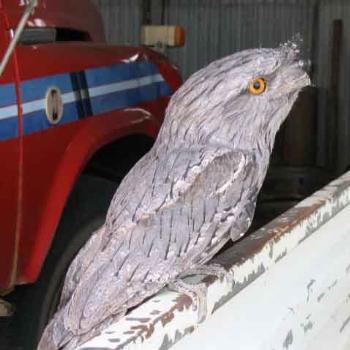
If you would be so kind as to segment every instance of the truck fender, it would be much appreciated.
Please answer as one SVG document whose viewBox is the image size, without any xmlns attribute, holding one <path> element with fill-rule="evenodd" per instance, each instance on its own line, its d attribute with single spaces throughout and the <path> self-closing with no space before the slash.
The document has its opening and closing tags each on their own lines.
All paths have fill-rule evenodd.
<svg viewBox="0 0 350 350">
<path fill-rule="evenodd" d="M 46 206 L 43 211 L 37 227 L 39 228 L 33 238 L 34 241 L 29 252 L 23 252 L 26 248 L 20 245 L 20 250 L 19 257 L 25 256 L 25 261 L 19 261 L 19 268 L 18 272 L 17 283 L 29 283 L 33 282 L 37 279 L 46 256 L 48 252 L 64 208 L 70 194 L 77 180 L 91 158 L 99 149 L 106 145 L 124 137 L 137 134 L 142 134 L 155 139 L 160 126 L 159 119 L 148 111 L 141 108 L 128 108 L 128 109 L 115 112 L 95 118 L 88 118 L 88 121 L 84 121 L 85 125 L 76 133 L 67 147 L 54 177 L 51 188 L 46 198 Z"/>
</svg>

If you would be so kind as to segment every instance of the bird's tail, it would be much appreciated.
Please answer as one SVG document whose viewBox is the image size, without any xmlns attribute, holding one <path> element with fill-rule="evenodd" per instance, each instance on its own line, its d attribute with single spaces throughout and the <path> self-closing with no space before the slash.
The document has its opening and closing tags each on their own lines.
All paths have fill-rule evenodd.
<svg viewBox="0 0 350 350">
<path fill-rule="evenodd" d="M 60 313 L 59 311 L 46 327 L 43 333 L 37 348 L 37 350 L 58 350 L 67 343 L 73 338 L 73 334 L 65 329 L 61 320 Z"/>
</svg>

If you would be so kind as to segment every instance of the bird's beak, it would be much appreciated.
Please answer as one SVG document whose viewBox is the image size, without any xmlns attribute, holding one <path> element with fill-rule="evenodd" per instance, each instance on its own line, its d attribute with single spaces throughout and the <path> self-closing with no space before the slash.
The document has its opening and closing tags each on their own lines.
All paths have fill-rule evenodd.
<svg viewBox="0 0 350 350">
<path fill-rule="evenodd" d="M 307 72 L 303 69 L 305 69 L 305 64 L 303 61 L 299 61 L 294 64 L 288 67 L 288 68 L 285 72 L 285 81 L 281 92 L 284 93 L 290 93 L 303 89 L 303 88 L 311 85 L 311 81 L 309 76 Z"/>
<path fill-rule="evenodd" d="M 291 87 L 295 88 L 294 89 L 294 90 L 301 89 L 303 88 L 311 85 L 311 81 L 309 75 L 305 72 L 304 72 L 292 82 Z"/>
<path fill-rule="evenodd" d="M 309 60 L 300 60 L 295 64 L 298 66 L 300 73 L 300 77 L 296 79 L 295 84 L 299 86 L 299 88 L 303 88 L 311 85 L 311 80 L 308 73 L 310 71 L 311 67 L 311 61 Z"/>
</svg>

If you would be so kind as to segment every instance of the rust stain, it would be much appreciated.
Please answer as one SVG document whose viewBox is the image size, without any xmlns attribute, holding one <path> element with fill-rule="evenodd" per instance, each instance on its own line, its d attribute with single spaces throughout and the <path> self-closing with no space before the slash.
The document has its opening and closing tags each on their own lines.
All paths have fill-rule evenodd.
<svg viewBox="0 0 350 350">
<path fill-rule="evenodd" d="M 175 309 L 182 311 L 186 308 L 187 310 L 192 304 L 192 299 L 187 295 L 180 295 L 180 296 L 176 298 L 177 305 Z"/>
<path fill-rule="evenodd" d="M 165 313 L 161 316 L 161 322 L 163 326 L 163 327 L 167 324 L 171 322 L 174 318 L 174 313 L 170 311 Z"/>
<path fill-rule="evenodd" d="M 228 249 L 226 256 L 231 253 L 231 260 L 226 259 L 225 267 L 230 268 L 234 265 L 240 265 L 257 253 L 263 249 L 265 245 L 269 242 L 277 243 L 286 234 L 303 222 L 328 202 L 330 197 L 339 197 L 344 190 L 350 188 L 350 181 L 348 180 L 340 179 L 336 185 L 326 186 L 322 191 L 322 193 L 317 193 L 308 199 L 309 203 L 312 201 L 313 203 L 307 206 L 294 207 L 271 222 L 261 229 L 253 233 L 237 243 L 234 248 Z M 299 243 L 300 243 L 305 239 L 321 225 L 328 220 L 333 215 L 345 206 L 348 203 L 338 203 L 329 213 L 322 216 L 318 216 L 315 224 L 309 225 L 307 233 Z M 239 249 L 240 254 L 236 253 Z"/>
<path fill-rule="evenodd" d="M 138 336 L 144 336 L 144 338 L 148 338 L 153 334 L 154 330 L 154 326 L 152 323 L 148 325 L 141 325 L 131 326 L 130 328 L 135 331 L 139 331 L 138 334 Z"/>
<path fill-rule="evenodd" d="M 154 326 L 151 322 L 151 324 L 149 324 L 148 330 L 145 336 L 147 338 L 149 338 L 154 332 Z"/>
<path fill-rule="evenodd" d="M 293 208 L 261 229 L 244 238 L 233 247 L 224 252 L 219 258 L 223 266 L 230 270 L 233 266 L 242 264 L 264 249 L 267 244 L 270 244 L 270 259 L 273 254 L 273 245 L 278 242 L 293 229 L 304 223 L 310 216 L 315 214 L 322 207 L 332 198 L 333 202 L 329 213 L 317 214 L 312 222 L 307 223 L 305 238 L 311 234 L 322 224 L 348 204 L 343 201 L 336 201 L 344 191 L 350 187 L 350 174 L 337 180 L 336 184 L 332 184 L 324 188 L 321 193 L 317 193 L 308 199 L 310 205 L 297 207 Z M 128 318 L 128 320 L 138 321 L 143 324 L 132 326 L 130 331 L 123 333 L 131 336 L 118 346 L 122 348 L 133 342 L 139 337 L 143 340 L 150 337 L 154 333 L 155 325 L 159 323 L 164 327 L 174 320 L 176 312 L 181 312 L 191 307 L 192 301 L 190 297 L 186 295 L 180 295 L 174 301 L 174 305 L 170 309 L 163 313 L 158 310 L 154 310 L 149 314 L 159 316 L 153 319 L 147 318 Z M 288 349 L 292 344 L 294 339 L 292 329 L 287 333 L 283 344 L 283 348 Z M 188 328 L 181 334 L 178 329 L 175 335 L 175 343 L 178 338 L 182 338 L 185 334 L 193 332 L 195 328 L 193 326 Z M 305 332 L 312 328 L 312 322 L 308 320 L 312 315 L 308 315 L 306 323 L 302 325 Z M 213 284 L 218 278 L 214 276 L 208 276 L 204 280 L 207 285 Z M 165 335 L 163 345 L 165 350 L 172 342 L 168 335 Z M 344 322 L 340 330 L 341 332 L 350 321 L 350 316 Z M 239 290 L 240 285 L 235 285 L 230 297 L 237 293 L 237 287 Z M 311 280 L 307 287 L 309 296 L 312 284 L 316 281 Z M 251 276 L 252 281 L 253 280 L 265 271 L 260 271 L 257 275 Z M 324 296 L 324 292 L 317 297 L 319 302 Z M 152 303 L 159 303 L 160 299 L 153 299 Z M 347 274 L 350 270 L 350 264 L 346 270 Z M 247 281 L 246 285 L 251 282 Z"/>
<path fill-rule="evenodd" d="M 182 295 L 178 296 L 175 300 L 176 304 L 167 312 L 163 314 L 158 318 L 155 321 L 155 323 L 160 320 L 160 323 L 161 321 L 163 327 L 174 319 L 174 315 L 175 311 L 179 311 L 180 312 L 184 311 L 185 307 L 187 310 L 192 304 L 192 299 L 187 295 Z"/>
<path fill-rule="evenodd" d="M 284 219 L 288 219 L 288 222 L 281 223 L 278 218 L 274 220 L 263 228 L 246 237 L 235 245 L 235 246 L 228 250 L 225 255 L 231 254 L 231 259 L 226 261 L 224 266 L 229 269 L 234 265 L 240 265 L 262 250 L 270 241 L 273 245 L 282 239 L 285 234 L 286 234 L 299 225 L 303 221 L 318 210 L 324 203 L 316 203 L 307 207 L 293 208 L 283 215 Z M 239 250 L 239 254 L 235 253 Z"/>
<path fill-rule="evenodd" d="M 208 286 L 212 285 L 215 281 L 219 279 L 217 276 L 211 275 L 207 275 L 209 276 L 204 277 L 202 281 L 203 284 L 204 282 L 206 286 Z"/>
<path fill-rule="evenodd" d="M 150 319 L 150 323 L 146 324 L 135 325 L 130 327 L 131 331 L 124 332 L 125 335 L 133 335 L 127 339 L 123 343 L 119 345 L 119 348 L 123 348 L 129 344 L 135 342 L 137 338 L 141 338 L 143 341 L 151 337 L 154 332 L 156 324 L 160 322 L 164 328 L 169 323 L 174 319 L 175 311 L 182 311 L 189 308 L 192 304 L 192 300 L 189 296 L 185 295 L 179 295 L 175 300 L 175 305 L 170 309 L 166 312 L 162 314 L 158 317 L 152 320 Z M 139 320 L 141 318 L 129 318 L 130 319 Z M 160 299 L 156 299 L 158 303 Z M 155 311 L 157 312 L 157 310 L 152 310 Z"/>
</svg>

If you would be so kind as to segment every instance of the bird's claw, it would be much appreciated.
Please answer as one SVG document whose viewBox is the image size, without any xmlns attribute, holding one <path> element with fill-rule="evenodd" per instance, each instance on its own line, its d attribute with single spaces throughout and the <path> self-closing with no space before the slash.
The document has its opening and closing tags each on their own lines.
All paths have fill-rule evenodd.
<svg viewBox="0 0 350 350">
<path fill-rule="evenodd" d="M 232 277 L 230 272 L 223 266 L 219 264 L 215 263 L 210 263 L 212 264 L 204 265 L 200 265 L 192 269 L 181 275 L 181 277 L 184 277 L 192 275 L 200 275 L 211 276 L 215 276 L 221 281 L 225 280 L 229 283 L 233 283 L 233 277 Z"/>
<path fill-rule="evenodd" d="M 207 315 L 207 303 L 206 299 L 207 293 L 207 288 L 204 283 L 194 284 L 187 283 L 179 279 L 169 284 L 168 287 L 169 289 L 189 296 L 193 300 L 192 306 L 194 311 L 198 311 L 198 323 L 202 323 L 205 319 Z"/>
</svg>

